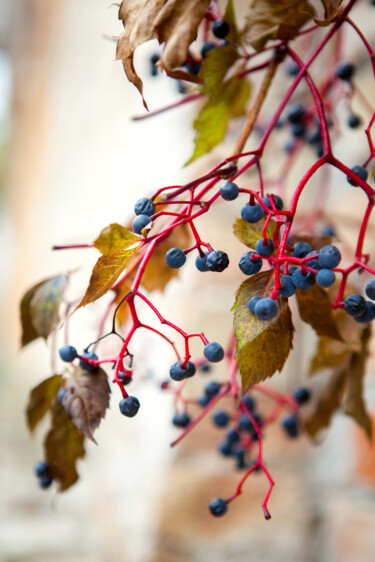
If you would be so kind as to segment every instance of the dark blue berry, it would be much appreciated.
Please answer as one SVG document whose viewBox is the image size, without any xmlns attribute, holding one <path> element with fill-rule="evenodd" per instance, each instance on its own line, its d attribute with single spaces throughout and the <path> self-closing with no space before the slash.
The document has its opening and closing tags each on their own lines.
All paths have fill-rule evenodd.
<svg viewBox="0 0 375 562">
<path fill-rule="evenodd" d="M 252 413 L 255 408 L 255 401 L 252 396 L 251 396 L 247 394 L 241 399 L 241 403 Z"/>
<path fill-rule="evenodd" d="M 336 236 L 336 232 L 333 226 L 328 224 L 328 225 L 323 226 L 320 233 L 321 233 L 321 236 L 329 236 L 334 237 Z"/>
<path fill-rule="evenodd" d="M 323 287 L 326 288 L 331 287 L 334 283 L 336 279 L 335 273 L 333 272 L 329 269 L 321 269 L 318 273 L 316 279 L 318 284 Z"/>
<path fill-rule="evenodd" d="M 210 270 L 209 269 L 207 266 L 207 260 L 208 252 L 207 252 L 202 256 L 198 255 L 195 261 L 196 268 L 201 272 L 205 272 Z"/>
<path fill-rule="evenodd" d="M 206 58 L 208 52 L 216 48 L 216 44 L 210 41 L 206 41 L 203 45 L 201 49 L 201 54 L 202 58 Z"/>
<path fill-rule="evenodd" d="M 292 279 L 293 283 L 297 289 L 304 290 L 310 289 L 315 283 L 315 276 L 314 274 L 310 272 L 302 273 L 302 271 L 298 269 L 297 270 L 293 272 Z"/>
<path fill-rule="evenodd" d="M 132 396 L 128 396 L 127 398 L 124 398 L 120 400 L 119 405 L 120 411 L 124 416 L 129 417 L 134 417 L 137 413 L 140 407 L 140 403 L 139 401 L 136 397 Z"/>
<path fill-rule="evenodd" d="M 314 250 L 310 252 L 304 257 L 307 258 L 311 256 L 317 256 L 313 259 L 305 260 L 306 265 L 314 269 L 319 269 L 319 263 L 318 258 L 319 256 L 319 252 Z"/>
<path fill-rule="evenodd" d="M 252 422 L 246 413 L 245 413 L 239 418 L 238 423 L 238 425 L 240 430 L 249 432 L 253 432 L 254 428 Z"/>
<path fill-rule="evenodd" d="M 82 359 L 80 359 L 80 363 L 79 364 L 82 369 L 88 371 L 93 371 L 96 369 L 96 365 L 94 365 Z M 96 361 L 98 360 L 98 356 L 93 352 L 86 352 L 81 354 L 81 358 L 85 358 L 89 361 Z"/>
<path fill-rule="evenodd" d="M 188 426 L 191 420 L 190 416 L 187 413 L 183 412 L 185 413 L 175 414 L 172 419 L 172 423 L 174 426 L 184 428 Z"/>
<path fill-rule="evenodd" d="M 228 432 L 226 435 L 226 439 L 229 444 L 234 444 L 240 441 L 240 434 L 235 430 L 233 429 L 229 431 Z"/>
<path fill-rule="evenodd" d="M 282 420 L 282 426 L 285 431 L 289 437 L 294 438 L 298 437 L 299 435 L 299 425 L 297 415 L 293 414 L 286 417 Z"/>
<path fill-rule="evenodd" d="M 375 300 L 375 280 L 373 280 L 368 283 L 367 284 L 365 290 L 367 297 L 371 299 L 371 300 Z"/>
<path fill-rule="evenodd" d="M 313 145 L 317 144 L 322 142 L 321 130 L 319 126 L 318 128 L 313 131 L 307 136 L 307 140 L 308 144 Z"/>
<path fill-rule="evenodd" d="M 208 363 L 207 363 L 200 365 L 199 368 L 200 371 L 206 373 L 211 371 L 211 365 Z"/>
<path fill-rule="evenodd" d="M 213 251 L 208 254 L 206 261 L 208 269 L 215 272 L 221 272 L 229 266 L 229 260 L 228 256 L 225 252 L 217 250 L 218 251 Z"/>
<path fill-rule="evenodd" d="M 262 256 L 267 257 L 271 256 L 274 250 L 275 246 L 273 240 L 268 238 L 264 239 L 262 238 L 257 241 L 256 246 L 256 252 Z"/>
<path fill-rule="evenodd" d="M 197 404 L 203 408 L 207 406 L 210 401 L 210 397 L 209 397 L 206 395 L 204 395 L 197 399 Z"/>
<path fill-rule="evenodd" d="M 165 256 L 165 260 L 168 266 L 174 269 L 177 269 L 181 267 L 185 264 L 186 260 L 186 256 L 184 252 L 179 248 L 172 248 L 167 251 Z"/>
<path fill-rule="evenodd" d="M 349 127 L 354 129 L 359 127 L 361 125 L 362 121 L 360 117 L 354 114 L 350 114 L 347 120 L 347 124 Z"/>
<path fill-rule="evenodd" d="M 249 302 L 248 303 L 248 307 L 250 311 L 250 312 L 254 313 L 255 307 L 255 306 L 259 300 L 261 300 L 262 297 L 258 295 L 255 296 L 250 298 Z"/>
<path fill-rule="evenodd" d="M 270 298 L 263 298 L 255 305 L 254 312 L 259 319 L 267 321 L 272 319 L 277 316 L 278 312 L 278 306 L 276 301 Z"/>
<path fill-rule="evenodd" d="M 229 24 L 224 20 L 222 19 L 218 19 L 213 22 L 212 27 L 211 29 L 214 36 L 220 39 L 224 38 L 228 35 L 230 28 Z"/>
<path fill-rule="evenodd" d="M 262 200 L 262 201 L 266 207 L 272 210 L 271 198 L 273 200 L 275 208 L 280 211 L 283 209 L 283 200 L 277 195 L 272 195 L 271 197 L 267 196 L 265 196 Z"/>
<path fill-rule="evenodd" d="M 361 178 L 363 181 L 367 181 L 368 176 L 368 172 L 367 169 L 359 165 L 358 165 L 351 167 L 351 171 Z M 357 188 L 358 184 L 354 179 L 352 179 L 348 176 L 347 175 L 347 180 L 349 184 Z"/>
<path fill-rule="evenodd" d="M 339 250 L 336 246 L 330 245 L 326 245 L 321 248 L 319 252 L 318 263 L 320 268 L 325 269 L 332 269 L 338 266 L 341 260 L 341 254 Z"/>
<path fill-rule="evenodd" d="M 148 198 L 140 198 L 136 203 L 134 207 L 134 213 L 137 215 L 141 215 L 152 216 L 155 212 L 155 206 L 152 200 Z"/>
<path fill-rule="evenodd" d="M 220 444 L 219 444 L 218 448 L 220 452 L 222 455 L 227 457 L 232 455 L 233 454 L 233 450 L 231 445 L 229 442 L 225 442 Z"/>
<path fill-rule="evenodd" d="M 59 355 L 63 362 L 71 362 L 76 358 L 78 354 L 76 348 L 70 345 L 63 345 L 59 350 Z"/>
<path fill-rule="evenodd" d="M 155 54 L 151 56 L 150 61 L 150 73 L 152 77 L 154 77 L 158 76 L 159 72 L 158 68 L 156 65 L 156 64 L 160 59 L 159 55 Z"/>
<path fill-rule="evenodd" d="M 297 76 L 300 70 L 299 66 L 293 61 L 293 62 L 288 63 L 286 67 L 286 71 L 288 75 L 293 77 Z"/>
<path fill-rule="evenodd" d="M 176 381 L 180 381 L 191 377 L 195 374 L 196 370 L 194 363 L 190 361 L 188 361 L 185 367 L 182 367 L 183 362 L 177 362 L 172 365 L 169 372 L 171 378 Z"/>
<path fill-rule="evenodd" d="M 209 505 L 209 507 L 211 514 L 217 517 L 223 516 L 226 513 L 227 509 L 227 504 L 225 500 L 221 498 L 215 498 Z"/>
<path fill-rule="evenodd" d="M 302 123 L 294 123 L 292 124 L 291 125 L 291 132 L 294 138 L 303 138 L 305 135 L 306 130 L 304 124 Z"/>
<path fill-rule="evenodd" d="M 293 249 L 292 256 L 298 258 L 304 258 L 308 253 L 312 251 L 311 245 L 308 242 L 302 241 L 296 243 L 293 247 Z"/>
<path fill-rule="evenodd" d="M 344 308 L 347 313 L 351 316 L 355 317 L 360 316 L 365 313 L 366 307 L 366 301 L 361 295 L 357 294 L 352 294 L 347 297 L 344 302 Z"/>
<path fill-rule="evenodd" d="M 205 395 L 210 399 L 211 399 L 218 394 L 221 388 L 221 386 L 218 382 L 214 381 L 210 381 L 205 387 L 204 392 L 205 390 Z"/>
<path fill-rule="evenodd" d="M 350 63 L 346 62 L 342 62 L 337 65 L 335 72 L 336 77 L 344 81 L 350 82 L 353 76 L 355 69 L 354 65 Z"/>
<path fill-rule="evenodd" d="M 57 394 L 57 399 L 60 404 L 63 404 L 63 400 L 65 395 L 66 395 L 67 391 L 65 389 L 61 388 L 60 388 Z"/>
<path fill-rule="evenodd" d="M 222 347 L 219 343 L 215 342 L 208 342 L 210 343 L 206 344 L 203 351 L 204 355 L 208 361 L 213 362 L 217 362 L 221 361 L 224 357 L 224 351 Z"/>
<path fill-rule="evenodd" d="M 239 191 L 238 185 L 232 182 L 225 182 L 220 188 L 220 194 L 223 199 L 229 201 L 234 200 L 238 197 Z"/>
<path fill-rule="evenodd" d="M 213 416 L 213 421 L 214 425 L 221 428 L 221 427 L 225 427 L 229 424 L 230 419 L 229 415 L 224 411 L 217 411 Z"/>
<path fill-rule="evenodd" d="M 247 203 L 242 207 L 241 212 L 241 216 L 244 221 L 251 223 L 255 223 L 259 222 L 264 215 L 264 212 L 261 206 L 257 203 L 256 202 L 253 206 L 248 203 Z"/>
<path fill-rule="evenodd" d="M 130 375 L 126 375 L 126 373 L 121 371 L 119 371 L 118 374 L 119 379 L 121 380 L 124 386 L 126 386 L 130 383 L 132 382 L 132 376 Z"/>
<path fill-rule="evenodd" d="M 288 298 L 294 295 L 296 291 L 296 289 L 293 283 L 292 278 L 290 275 L 283 275 L 280 280 L 281 282 L 281 286 L 279 289 L 279 294 L 284 298 Z"/>
<path fill-rule="evenodd" d="M 49 476 L 41 476 L 39 480 L 39 485 L 42 489 L 46 489 L 50 487 L 53 481 L 53 478 Z"/>
<path fill-rule="evenodd" d="M 40 478 L 44 476 L 48 476 L 50 472 L 49 465 L 44 461 L 38 461 L 35 466 L 34 469 L 36 476 Z"/>
<path fill-rule="evenodd" d="M 233 453 L 237 461 L 236 465 L 238 469 L 241 469 L 246 468 L 247 464 L 246 466 L 245 450 L 241 448 L 240 449 L 236 449 Z"/>
<path fill-rule="evenodd" d="M 375 316 L 375 304 L 369 301 L 366 301 L 366 305 L 365 310 L 363 314 L 355 317 L 355 320 L 360 323 L 368 323 L 374 320 Z"/>
<path fill-rule="evenodd" d="M 184 66 L 188 72 L 194 75 L 198 75 L 200 71 L 201 67 L 201 61 L 192 60 L 188 60 L 184 65 Z"/>
<path fill-rule="evenodd" d="M 301 104 L 296 104 L 288 107 L 287 111 L 287 115 L 286 117 L 289 122 L 294 124 L 299 123 L 304 119 L 305 113 L 305 109 L 303 105 Z"/>
<path fill-rule="evenodd" d="M 316 146 L 316 154 L 318 158 L 321 158 L 323 156 L 324 152 L 324 148 L 322 143 Z"/>
<path fill-rule="evenodd" d="M 142 230 L 149 224 L 151 223 L 151 220 L 149 216 L 145 215 L 139 215 L 137 216 L 136 216 L 132 223 L 132 228 L 134 233 L 138 234 L 142 234 Z"/>
<path fill-rule="evenodd" d="M 243 254 L 240 259 L 239 263 L 239 267 L 242 272 L 247 275 L 253 275 L 259 272 L 262 267 L 262 259 L 258 257 L 253 259 L 252 260 L 252 256 L 256 255 L 256 252 L 251 251 Z"/>
<path fill-rule="evenodd" d="M 293 396 L 296 401 L 301 405 L 309 401 L 311 395 L 309 389 L 308 389 L 304 387 L 297 387 L 293 392 Z"/>
</svg>

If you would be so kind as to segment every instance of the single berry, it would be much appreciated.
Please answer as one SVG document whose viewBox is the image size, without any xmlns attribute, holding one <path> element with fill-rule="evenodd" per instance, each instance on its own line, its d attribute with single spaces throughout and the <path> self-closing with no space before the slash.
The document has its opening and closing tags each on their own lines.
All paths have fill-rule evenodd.
<svg viewBox="0 0 375 562">
<path fill-rule="evenodd" d="M 185 367 L 182 367 L 183 362 L 177 362 L 172 365 L 169 372 L 171 378 L 176 381 L 180 381 L 191 377 L 195 374 L 196 370 L 194 363 L 190 361 L 188 361 Z"/>
<path fill-rule="evenodd" d="M 296 388 L 293 392 L 293 396 L 297 403 L 301 405 L 309 401 L 311 395 L 309 389 L 308 389 L 304 387 L 298 387 L 300 388 Z"/>
<path fill-rule="evenodd" d="M 277 315 L 278 311 L 278 306 L 276 301 L 270 298 L 262 298 L 255 306 L 254 312 L 257 317 L 262 320 L 267 320 L 265 321 L 271 320 Z"/>
<path fill-rule="evenodd" d="M 67 391 L 65 389 L 61 388 L 60 388 L 57 394 L 57 399 L 60 404 L 63 404 L 63 400 L 65 395 L 66 395 Z"/>
<path fill-rule="evenodd" d="M 121 371 L 119 371 L 118 374 L 119 379 L 121 380 L 124 386 L 125 386 L 132 382 L 132 377 L 131 375 L 127 375 L 125 372 Z"/>
<path fill-rule="evenodd" d="M 347 126 L 353 129 L 357 128 L 362 124 L 362 120 L 361 119 L 358 115 L 352 114 L 350 114 L 347 120 Z"/>
<path fill-rule="evenodd" d="M 40 478 L 44 476 L 48 476 L 50 471 L 49 466 L 45 461 L 40 461 L 38 462 L 37 462 L 34 468 L 34 471 L 37 477 Z"/>
<path fill-rule="evenodd" d="M 205 41 L 201 49 L 201 54 L 202 58 L 206 58 L 208 52 L 216 48 L 216 44 L 210 41 Z"/>
<path fill-rule="evenodd" d="M 274 250 L 275 246 L 273 240 L 268 238 L 264 239 L 265 238 L 262 238 L 257 241 L 256 246 L 256 252 L 262 256 L 267 257 L 271 256 Z"/>
<path fill-rule="evenodd" d="M 250 298 L 248 303 L 248 307 L 250 311 L 250 312 L 254 313 L 255 307 L 255 306 L 259 300 L 261 300 L 262 297 L 258 295 L 255 296 Z"/>
<path fill-rule="evenodd" d="M 287 115 L 286 117 L 289 122 L 294 124 L 299 123 L 304 120 L 305 113 L 305 109 L 303 105 L 301 104 L 296 104 L 288 107 L 287 111 Z"/>
<path fill-rule="evenodd" d="M 226 513 L 227 509 L 227 504 L 225 500 L 221 498 L 215 498 L 209 505 L 209 507 L 211 514 L 217 517 L 223 516 Z"/>
<path fill-rule="evenodd" d="M 297 415 L 293 414 L 286 417 L 282 420 L 282 426 L 285 431 L 289 437 L 294 438 L 298 437 L 299 435 L 299 425 Z"/>
<path fill-rule="evenodd" d="M 179 414 L 175 414 L 172 419 L 172 424 L 177 427 L 185 428 L 190 423 L 191 419 L 189 415 L 184 412 L 184 413 Z"/>
<path fill-rule="evenodd" d="M 208 363 L 207 363 L 200 365 L 199 368 L 200 371 L 206 373 L 211 371 L 211 365 Z"/>
<path fill-rule="evenodd" d="M 220 427 L 225 427 L 229 424 L 230 419 L 229 415 L 224 411 L 219 411 L 214 414 L 212 419 L 215 426 Z"/>
<path fill-rule="evenodd" d="M 234 200 L 238 197 L 239 191 L 238 185 L 232 182 L 225 182 L 220 188 L 220 194 L 223 199 L 229 201 Z"/>
<path fill-rule="evenodd" d="M 98 360 L 98 356 L 93 352 L 85 352 L 80 355 L 80 357 L 87 359 L 87 362 L 82 359 L 80 359 L 80 363 L 79 364 L 82 369 L 88 371 L 93 371 L 96 369 L 96 365 L 94 365 L 88 362 L 89 361 L 93 361 L 97 361 Z"/>
<path fill-rule="evenodd" d="M 351 316 L 355 317 L 360 316 L 365 313 L 366 307 L 366 301 L 361 295 L 357 294 L 352 294 L 347 297 L 344 302 L 344 308 L 347 313 Z"/>
<path fill-rule="evenodd" d="M 344 81 L 350 82 L 353 76 L 355 70 L 355 66 L 353 64 L 346 62 L 342 62 L 337 65 L 335 72 L 336 77 Z"/>
<path fill-rule="evenodd" d="M 229 444 L 233 444 L 239 442 L 241 437 L 240 438 L 240 434 L 235 430 L 233 429 L 229 431 L 228 432 L 226 435 L 226 439 Z"/>
<path fill-rule="evenodd" d="M 217 250 L 218 251 L 213 251 L 208 254 L 206 261 L 208 269 L 215 272 L 221 272 L 228 267 L 229 263 L 229 259 L 227 254 L 223 251 Z"/>
<path fill-rule="evenodd" d="M 265 196 L 262 200 L 265 206 L 271 210 L 273 209 L 271 202 L 272 198 L 275 208 L 280 211 L 283 209 L 283 200 L 277 195 L 271 195 L 271 197 L 267 196 Z"/>
<path fill-rule="evenodd" d="M 297 269 L 297 270 L 293 272 L 292 279 L 292 281 L 296 289 L 305 290 L 307 290 L 311 288 L 315 283 L 315 279 L 316 279 L 314 274 L 310 272 L 302 273 L 301 269 Z"/>
<path fill-rule="evenodd" d="M 338 266 L 341 260 L 341 254 L 339 250 L 336 246 L 330 245 L 326 245 L 321 248 L 319 252 L 318 263 L 320 268 L 325 269 L 332 269 Z"/>
<path fill-rule="evenodd" d="M 371 300 L 375 300 L 375 280 L 373 280 L 368 283 L 367 284 L 365 290 L 367 297 L 371 299 Z"/>
<path fill-rule="evenodd" d="M 247 275 L 253 275 L 259 272 L 262 267 L 262 259 L 258 257 L 252 259 L 252 256 L 256 255 L 256 252 L 250 251 L 243 254 L 240 259 L 239 263 L 239 267 L 242 272 Z"/>
<path fill-rule="evenodd" d="M 46 489 L 50 487 L 53 481 L 52 477 L 48 476 L 41 476 L 39 480 L 39 485 L 42 489 Z"/>
<path fill-rule="evenodd" d="M 320 233 L 321 233 L 321 236 L 329 236 L 334 237 L 336 236 L 336 232 L 333 226 L 329 224 L 328 224 L 324 226 L 323 226 Z"/>
<path fill-rule="evenodd" d="M 283 275 L 280 280 L 281 282 L 281 286 L 279 289 L 279 294 L 284 298 L 288 298 L 294 295 L 296 291 L 296 289 L 293 283 L 291 275 Z"/>
<path fill-rule="evenodd" d="M 210 401 L 210 398 L 206 395 L 204 395 L 197 399 L 197 404 L 203 408 L 207 406 Z"/>
<path fill-rule="evenodd" d="M 360 323 L 368 323 L 374 320 L 375 316 L 375 304 L 369 301 L 366 301 L 366 306 L 365 310 L 363 314 L 355 317 L 355 320 Z"/>
<path fill-rule="evenodd" d="M 132 228 L 134 233 L 138 234 L 142 234 L 142 230 L 149 224 L 151 223 L 151 220 L 149 216 L 142 214 L 137 216 L 136 216 L 132 223 Z"/>
<path fill-rule="evenodd" d="M 221 386 L 218 382 L 214 381 L 210 381 L 205 387 L 204 392 L 205 390 L 205 394 L 210 400 L 220 392 Z"/>
<path fill-rule="evenodd" d="M 202 256 L 198 255 L 195 261 L 196 268 L 201 272 L 205 272 L 210 270 L 209 269 L 207 266 L 207 260 L 208 252 L 207 252 Z"/>
<path fill-rule="evenodd" d="M 247 203 L 242 207 L 241 212 L 241 216 L 244 221 L 251 223 L 255 223 L 259 222 L 264 215 L 264 212 L 261 206 L 257 203 L 256 202 L 253 206 L 248 203 Z"/>
<path fill-rule="evenodd" d="M 172 248 L 167 251 L 165 256 L 165 260 L 168 266 L 174 269 L 177 269 L 181 267 L 185 264 L 186 260 L 186 256 L 184 252 L 179 248 Z"/>
<path fill-rule="evenodd" d="M 76 348 L 70 345 L 63 345 L 59 350 L 59 355 L 63 362 L 71 362 L 76 358 L 78 354 Z"/>
<path fill-rule="evenodd" d="M 229 24 L 224 20 L 222 19 L 218 19 L 213 22 L 212 27 L 211 29 L 214 36 L 220 39 L 224 38 L 228 35 L 230 28 Z"/>
<path fill-rule="evenodd" d="M 252 413 L 255 408 L 255 401 L 252 396 L 248 395 L 246 395 L 241 399 L 241 403 Z"/>
<path fill-rule="evenodd" d="M 134 417 L 137 413 L 139 409 L 140 405 L 139 401 L 136 397 L 132 396 L 128 396 L 127 398 L 124 398 L 120 400 L 119 405 L 120 411 L 124 416 L 129 417 Z"/>
<path fill-rule="evenodd" d="M 155 212 L 155 206 L 152 200 L 148 198 L 140 198 L 136 203 L 134 207 L 134 213 L 137 215 L 141 215 L 152 216 Z"/>
<path fill-rule="evenodd" d="M 311 245 L 308 242 L 302 241 L 296 243 L 293 247 L 293 249 L 292 256 L 298 258 L 304 258 L 308 253 L 312 251 Z"/>
<path fill-rule="evenodd" d="M 208 361 L 216 363 L 217 362 L 221 361 L 224 357 L 224 351 L 222 347 L 219 343 L 215 342 L 208 342 L 210 343 L 206 344 L 203 351 L 204 355 Z"/>
<path fill-rule="evenodd" d="M 244 414 L 242 414 L 238 421 L 238 426 L 240 430 L 249 432 L 253 432 L 254 428 L 254 427 L 251 420 L 245 412 Z"/>
<path fill-rule="evenodd" d="M 335 273 L 329 269 L 321 269 L 318 273 L 316 279 L 318 284 L 323 287 L 326 288 L 331 287 L 334 283 L 336 279 Z"/>
<path fill-rule="evenodd" d="M 293 77 L 298 75 L 299 71 L 300 70 L 298 65 L 293 61 L 289 63 L 288 63 L 286 67 L 286 71 L 288 75 Z"/>
<path fill-rule="evenodd" d="M 219 444 L 218 448 L 220 452 L 222 455 L 227 457 L 232 455 L 233 454 L 233 450 L 230 442 L 224 442 L 220 444 Z"/>
<path fill-rule="evenodd" d="M 352 173 L 353 172 L 358 176 L 364 181 L 367 181 L 368 176 L 368 172 L 367 169 L 359 165 L 357 165 L 351 168 Z M 352 179 L 348 176 L 347 175 L 347 180 L 349 184 L 357 188 L 358 184 L 354 179 Z"/>
</svg>

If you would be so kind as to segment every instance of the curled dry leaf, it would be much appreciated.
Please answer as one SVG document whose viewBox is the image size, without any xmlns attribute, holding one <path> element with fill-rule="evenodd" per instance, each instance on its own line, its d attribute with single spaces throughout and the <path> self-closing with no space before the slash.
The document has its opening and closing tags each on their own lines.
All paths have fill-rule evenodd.
<svg viewBox="0 0 375 562">
<path fill-rule="evenodd" d="M 106 410 L 109 406 L 110 389 L 107 375 L 102 369 L 98 367 L 94 370 L 89 372 L 77 367 L 73 372 L 69 378 L 63 380 L 62 387 L 67 391 L 63 399 L 63 405 L 66 412 L 73 423 L 83 434 L 94 442 L 93 433 L 100 423 L 101 419 L 105 416 Z"/>
<path fill-rule="evenodd" d="M 52 402 L 55 399 L 60 388 L 62 376 L 60 375 L 54 375 L 42 381 L 42 382 L 31 390 L 26 411 L 27 423 L 30 431 L 33 431 L 38 424 L 49 410 Z"/>
<path fill-rule="evenodd" d="M 316 23 L 321 26 L 326 26 L 330 24 L 332 20 L 337 14 L 339 10 L 342 0 L 321 0 L 324 7 L 324 19 L 319 18 L 315 18 Z"/>
<path fill-rule="evenodd" d="M 257 295 L 264 297 L 270 296 L 273 284 L 273 275 L 272 271 L 261 272 L 244 281 L 238 289 L 234 306 L 234 332 L 236 343 L 236 355 L 242 380 L 242 389 L 245 393 L 248 388 L 274 374 L 277 370 L 281 370 L 291 350 L 294 330 L 290 309 L 286 299 L 278 299 L 279 311 L 275 318 L 269 321 L 262 321 L 250 312 L 247 305 L 250 298 Z"/>
</svg>

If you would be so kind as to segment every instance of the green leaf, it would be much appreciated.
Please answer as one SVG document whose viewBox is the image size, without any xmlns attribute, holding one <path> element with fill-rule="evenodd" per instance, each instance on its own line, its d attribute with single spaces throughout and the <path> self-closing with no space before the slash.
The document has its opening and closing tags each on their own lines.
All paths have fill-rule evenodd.
<svg viewBox="0 0 375 562">
<path fill-rule="evenodd" d="M 84 457 L 84 435 L 73 423 L 69 418 L 63 406 L 55 399 L 52 409 L 52 417 L 51 428 L 46 437 L 44 445 L 45 451 L 45 459 L 49 466 L 51 477 L 58 481 L 60 486 L 60 491 L 64 491 L 74 484 L 79 478 L 76 468 L 76 463 L 79 458 Z"/>
<path fill-rule="evenodd" d="M 333 313 L 330 300 L 327 292 L 322 288 L 316 284 L 311 289 L 307 290 L 297 290 L 296 295 L 301 319 L 305 322 L 311 325 L 316 332 L 318 336 L 324 336 L 342 341 L 342 337 L 338 329 Z"/>
<path fill-rule="evenodd" d="M 234 332 L 236 343 L 236 355 L 242 379 L 242 388 L 245 393 L 249 387 L 273 375 L 277 370 L 281 370 L 289 354 L 292 344 L 294 328 L 292 321 L 290 309 L 286 299 L 278 299 L 279 311 L 277 316 L 269 321 L 262 321 L 250 312 L 247 305 L 250 298 L 257 295 L 264 297 L 270 296 L 273 286 L 273 270 L 261 272 L 251 277 L 242 283 L 237 292 L 234 307 Z"/>
<path fill-rule="evenodd" d="M 190 163 L 200 156 L 209 152 L 218 144 L 223 140 L 227 127 L 230 116 L 237 116 L 245 112 L 246 103 L 250 94 L 250 86 L 246 79 L 234 75 L 231 79 L 224 83 L 222 89 L 214 95 L 206 102 L 197 118 L 194 122 L 194 128 L 197 132 L 195 140 L 195 148 L 192 156 L 186 164 Z"/>
<path fill-rule="evenodd" d="M 251 248 L 255 249 L 257 241 L 263 237 L 263 230 L 266 218 L 261 219 L 258 223 L 249 223 L 241 218 L 236 218 L 236 222 L 233 226 L 233 230 L 235 235 L 242 243 Z M 272 239 L 274 235 L 276 227 L 276 223 L 271 220 L 267 227 L 266 233 L 267 237 Z"/>
<path fill-rule="evenodd" d="M 104 418 L 106 411 L 109 406 L 110 389 L 105 371 L 98 367 L 93 371 L 88 372 L 77 366 L 69 378 L 64 379 L 62 387 L 67 391 L 63 399 L 63 406 L 69 417 L 76 427 L 87 437 L 94 442 L 93 434 L 94 430 L 98 427 L 102 418 Z"/>
<path fill-rule="evenodd" d="M 235 46 L 229 44 L 224 46 L 218 47 L 209 51 L 203 61 L 199 74 L 204 80 L 204 86 L 202 86 L 201 91 L 203 94 L 213 95 L 217 94 L 218 89 L 221 89 L 225 77 L 228 71 L 234 63 L 239 57 L 239 55 Z"/>
<path fill-rule="evenodd" d="M 241 36 L 238 30 L 234 11 L 233 2 L 232 0 L 229 0 L 227 4 L 226 10 L 223 19 L 229 23 L 230 29 L 229 33 L 226 38 L 227 41 L 239 45 L 242 43 Z"/>
<path fill-rule="evenodd" d="M 94 242 L 95 247 L 105 256 L 110 255 L 120 250 L 125 250 L 140 240 L 140 238 L 127 230 L 126 228 L 117 223 L 112 223 L 101 231 L 100 235 Z"/>
<path fill-rule="evenodd" d="M 52 400 L 56 398 L 59 388 L 60 390 L 62 375 L 54 375 L 48 378 L 31 390 L 26 411 L 27 423 L 30 430 L 32 432 L 48 411 L 50 409 Z"/>
</svg>

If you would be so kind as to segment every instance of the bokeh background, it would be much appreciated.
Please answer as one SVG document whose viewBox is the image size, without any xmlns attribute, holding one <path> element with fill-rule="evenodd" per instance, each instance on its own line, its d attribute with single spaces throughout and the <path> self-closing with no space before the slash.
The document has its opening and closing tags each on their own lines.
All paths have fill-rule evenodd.
<svg viewBox="0 0 375 562">
<path fill-rule="evenodd" d="M 98 447 L 88 444 L 86 458 L 79 466 L 81 481 L 61 496 L 38 489 L 32 466 L 42 455 L 43 426 L 31 438 L 26 429 L 24 411 L 30 389 L 52 373 L 47 345 L 40 340 L 20 351 L 19 301 L 24 291 L 42 278 L 78 268 L 70 291 L 77 298 L 82 291 L 97 257 L 95 250 L 51 252 L 52 244 L 92 241 L 109 222 L 127 222 L 138 197 L 149 194 L 160 186 L 182 183 L 209 169 L 220 157 L 220 151 L 188 168 L 181 167 L 192 151 L 193 132 L 190 125 L 197 108 L 185 106 L 146 121 L 132 122 L 131 115 L 144 113 L 138 93 L 125 79 L 120 63 L 115 63 L 115 36 L 122 31 L 115 9 L 102 0 L 0 0 L 0 319 L 0 562 L 207 562 L 262 560 L 266 562 L 371 562 L 375 548 L 375 452 L 351 421 L 339 413 L 318 447 L 304 438 L 290 444 L 277 426 L 269 431 L 265 443 L 267 464 L 277 482 L 270 503 L 273 519 L 265 523 L 260 506 L 267 485 L 262 475 L 253 476 L 224 519 L 215 520 L 208 513 L 207 506 L 213 497 L 231 495 L 240 475 L 214 451 L 221 435 L 207 421 L 175 451 L 168 448 L 177 431 L 170 426 L 172 407 L 168 396 L 163 396 L 149 376 L 163 377 L 170 362 L 169 351 L 151 337 L 137 341 L 137 348 L 145 353 L 139 364 L 140 382 L 134 382 L 134 393 L 142 400 L 142 409 L 135 420 L 126 420 L 117 412 L 117 394 L 112 397 L 113 406 L 97 433 Z M 154 297 L 161 310 L 189 330 L 204 329 L 210 339 L 226 341 L 234 290 L 240 279 L 234 268 L 205 286 L 197 273 L 186 268 L 179 281 L 173 281 L 165 294 Z M 352 242 L 364 204 L 361 194 L 347 188 L 339 176 L 332 175 L 332 195 L 327 204 L 327 217 L 335 207 L 335 221 L 344 247 Z M 305 327 L 299 331 L 285 372 L 273 381 L 278 388 L 287 392 L 304 379 L 315 342 L 312 332 Z M 148 58 L 157 46 L 149 44 L 137 52 L 136 63 L 145 79 L 145 95 L 152 110 L 178 99 L 179 95 L 171 79 L 148 77 Z M 229 232 L 237 209 L 223 205 L 203 224 L 207 238 L 236 257 L 243 252 Z M 358 65 L 358 83 L 369 100 L 374 100 L 374 85 L 369 63 L 352 31 L 347 31 L 344 48 L 350 60 Z M 73 318 L 70 328 L 72 342 L 81 348 L 93 339 L 99 309 L 87 307 Z M 363 133 L 343 130 L 343 137 L 335 146 L 336 153 L 351 166 L 363 160 L 367 152 Z M 359 2 L 353 14 L 374 46 L 374 9 L 367 1 Z M 371 358 L 366 384 L 366 398 L 370 411 L 375 412 L 374 362 Z M 366 248 L 375 251 L 374 223 L 370 225 Z M 366 107 L 355 97 L 354 108 L 366 118 Z M 205 380 L 192 381 L 192 392 L 198 393 Z M 300 170 L 312 156 L 305 152 L 300 163 Z M 287 76 L 280 76 L 277 88 L 284 89 Z M 239 124 L 234 125 L 227 146 L 238 132 Z M 312 201 L 308 193 L 302 203 L 307 208 Z M 338 114 L 344 116 L 348 108 L 339 106 Z"/>
</svg>

